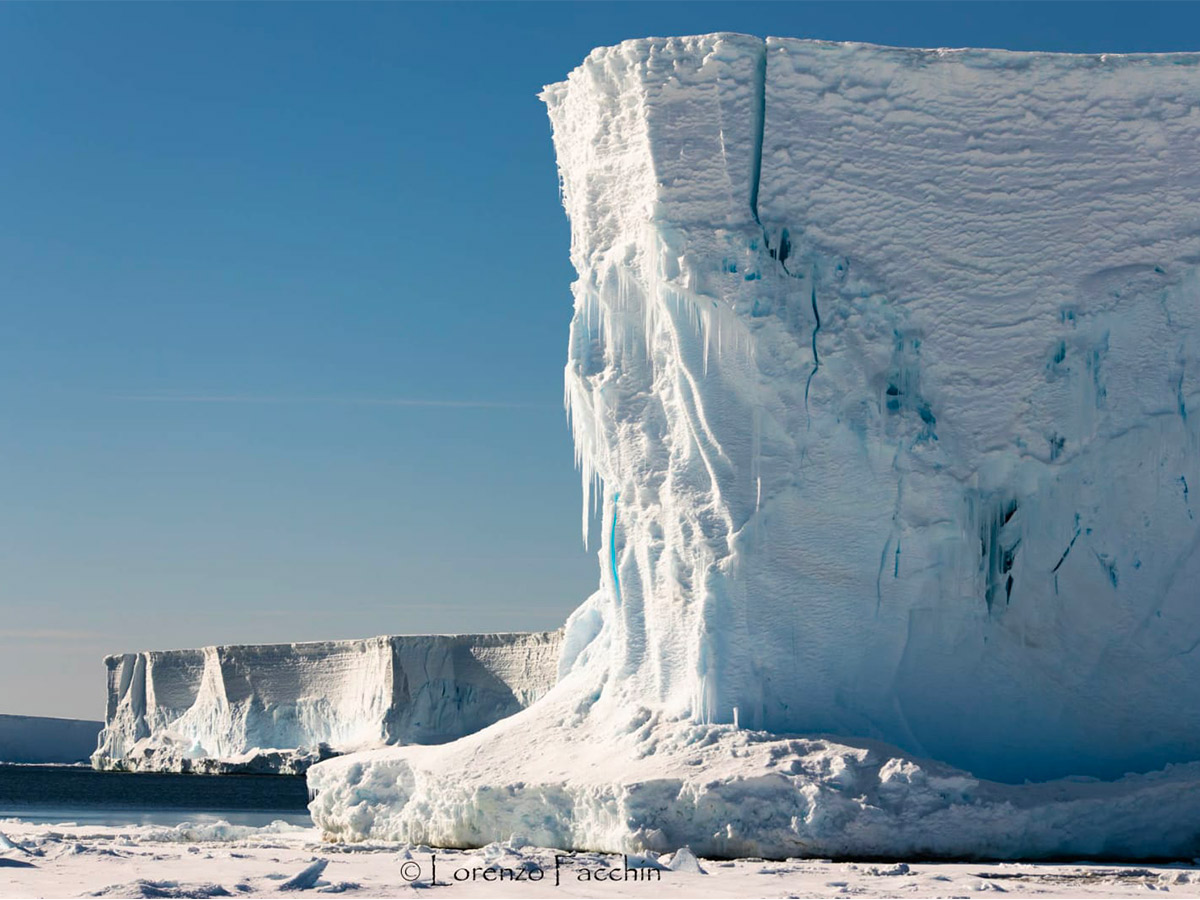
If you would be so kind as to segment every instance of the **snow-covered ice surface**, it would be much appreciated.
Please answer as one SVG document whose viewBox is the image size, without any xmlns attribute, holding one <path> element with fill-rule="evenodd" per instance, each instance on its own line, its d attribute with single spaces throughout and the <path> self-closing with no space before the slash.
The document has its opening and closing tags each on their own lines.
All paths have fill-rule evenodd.
<svg viewBox="0 0 1200 900">
<path fill-rule="evenodd" d="M 0 715 L 0 762 L 19 763 L 49 763 L 58 764 L 86 762 L 95 749 L 102 723 L 95 721 L 19 715 Z"/>
<path fill-rule="evenodd" d="M 36 825 L 3 819 L 0 828 L 10 840 L 0 840 L 0 897 L 227 897 L 231 896 L 470 897 L 836 897 L 851 896 L 976 897 L 1001 893 L 1055 897 L 1113 897 L 1153 892 L 1182 897 L 1200 896 L 1200 869 L 1194 865 L 1105 865 L 1093 863 L 936 863 L 884 860 L 861 863 L 794 859 L 781 862 L 698 860 L 685 849 L 654 859 L 585 853 L 569 854 L 508 840 L 468 853 L 378 842 L 353 845 L 322 843 L 318 830 L 281 825 L 256 830 L 217 825 L 179 828 Z M 680 855 L 685 864 L 672 869 Z"/>
<path fill-rule="evenodd" d="M 380 750 L 334 759 L 308 771 L 312 818 L 330 837 L 350 840 L 397 839 L 451 847 L 477 847 L 504 835 L 519 834 L 536 844 L 618 852 L 669 851 L 683 844 L 707 856 L 785 858 L 794 856 L 988 858 L 1190 858 L 1198 854 L 1197 810 L 1200 806 L 1200 763 L 1110 782 L 1076 779 L 1018 786 L 982 781 L 946 765 L 913 759 L 892 746 L 861 741 L 782 737 L 720 725 L 688 725 L 641 707 L 625 711 L 599 700 L 589 712 L 609 717 L 604 741 L 587 724 L 587 711 L 545 701 L 454 745 Z"/>
<path fill-rule="evenodd" d="M 108 701 L 105 727 L 92 760 L 96 768 L 144 771 L 164 770 L 204 773 L 257 772 L 297 773 L 333 753 L 394 743 L 434 743 L 448 741 L 479 729 L 528 705 L 554 683 L 561 632 L 500 634 L 392 636 L 358 640 L 141 652 L 108 657 Z"/>
<path fill-rule="evenodd" d="M 600 588 L 567 623 L 559 685 L 530 709 L 449 746 L 403 748 L 341 758 L 310 769 L 314 819 L 332 838 L 404 838 L 451 846 L 481 845 L 516 831 L 541 844 L 605 850 L 691 848 L 706 855 L 1192 856 L 1200 852 L 1200 601 L 1200 531 L 1190 490 L 1200 483 L 1200 54 L 1079 56 L 977 50 L 927 51 L 732 35 L 639 40 L 595 51 L 565 81 L 545 89 L 577 272 L 565 385 L 586 503 L 601 510 Z"/>
</svg>

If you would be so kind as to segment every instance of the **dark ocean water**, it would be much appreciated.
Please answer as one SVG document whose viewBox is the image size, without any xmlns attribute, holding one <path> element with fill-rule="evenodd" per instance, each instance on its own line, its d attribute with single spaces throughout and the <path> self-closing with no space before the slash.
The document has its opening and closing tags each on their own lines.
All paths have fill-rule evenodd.
<svg viewBox="0 0 1200 900">
<path fill-rule="evenodd" d="M 307 812 L 307 788 L 303 776 L 224 775 L 220 776 L 98 772 L 86 767 L 0 764 L 0 818 L 18 818 L 28 821 L 103 825 L 205 823 L 223 819 L 234 824 L 260 826 L 277 819 L 300 825 L 312 824 Z"/>
</svg>

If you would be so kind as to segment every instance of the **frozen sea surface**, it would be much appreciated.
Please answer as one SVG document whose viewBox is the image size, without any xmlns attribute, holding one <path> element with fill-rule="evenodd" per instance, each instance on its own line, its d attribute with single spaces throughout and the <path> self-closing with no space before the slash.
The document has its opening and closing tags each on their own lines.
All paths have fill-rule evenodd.
<svg viewBox="0 0 1200 900">
<path fill-rule="evenodd" d="M 278 824 L 256 830 L 227 824 L 170 828 L 39 825 L 0 819 L 0 868 L 0 897 L 53 896 L 195 897 L 202 896 L 304 896 L 335 893 L 355 897 L 403 897 L 433 894 L 440 897 L 814 897 L 857 896 L 972 897 L 1003 893 L 1020 896 L 1069 897 L 1131 896 L 1152 891 L 1178 897 L 1200 897 L 1200 868 L 1192 864 L 1130 865 L 1073 862 L 1033 864 L 996 862 L 940 863 L 892 859 L 857 862 L 797 858 L 783 861 L 697 859 L 688 852 L 644 856 L 585 853 L 568 854 L 511 841 L 468 851 L 442 850 L 388 842 L 324 843 L 317 829 Z"/>
</svg>

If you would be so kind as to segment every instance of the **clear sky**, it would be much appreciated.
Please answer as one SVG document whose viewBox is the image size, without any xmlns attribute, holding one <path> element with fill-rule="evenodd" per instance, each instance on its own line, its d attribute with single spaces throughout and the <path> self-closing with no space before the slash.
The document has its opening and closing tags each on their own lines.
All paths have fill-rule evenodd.
<svg viewBox="0 0 1200 900">
<path fill-rule="evenodd" d="M 723 30 L 919 46 L 983 46 L 1086 52 L 1200 50 L 1200 7 L 1191 4 L 543 3 L 519 4 L 30 4 L 0 3 L 0 680 L 0 712 L 102 718 L 104 653 L 138 649 L 366 636 L 387 633 L 554 628 L 596 586 L 599 570 L 579 537 L 579 486 L 561 400 L 572 274 L 541 85 L 563 78 L 593 47 L 633 37 Z"/>
</svg>

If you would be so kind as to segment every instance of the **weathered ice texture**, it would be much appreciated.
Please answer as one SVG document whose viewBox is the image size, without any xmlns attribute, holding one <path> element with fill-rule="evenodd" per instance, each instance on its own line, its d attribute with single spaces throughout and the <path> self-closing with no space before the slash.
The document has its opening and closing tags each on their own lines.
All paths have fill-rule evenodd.
<svg viewBox="0 0 1200 900">
<path fill-rule="evenodd" d="M 732 35 L 637 40 L 595 51 L 563 82 L 546 89 L 576 272 L 565 387 L 586 498 L 601 508 L 600 589 L 567 623 L 559 686 L 527 712 L 447 747 L 396 749 L 322 763 L 310 773 L 315 818 L 331 835 L 474 843 L 518 833 L 551 845 L 692 850 L 753 855 L 926 853 L 1019 855 L 1200 853 L 1193 822 L 1200 811 L 1200 529 L 1191 492 L 1200 482 L 1200 54 L 1082 56 L 977 50 L 913 50 Z M 1120 781 L 1026 784 L 1073 775 Z M 539 763 L 524 762 L 535 729 Z"/>
<path fill-rule="evenodd" d="M 0 715 L 0 762 L 17 763 L 71 763 L 86 762 L 95 749 L 102 723 L 95 721 L 14 715 Z"/>
<path fill-rule="evenodd" d="M 108 657 L 108 702 L 105 727 L 92 761 L 95 768 L 208 772 L 255 771 L 299 772 L 320 758 L 350 750 L 399 743 L 440 743 L 471 733 L 528 705 L 554 683 L 561 632 L 518 634 L 390 636 L 358 640 L 141 652 Z"/>
<path fill-rule="evenodd" d="M 700 721 L 733 722 L 777 732 L 817 730 L 872 737 L 1012 781 L 1066 774 L 1112 775 L 1200 757 L 1200 712 L 1200 689 L 1199 529 L 1187 488 L 1200 482 L 1196 406 L 1200 396 L 1200 72 L 1195 55 L 1091 57 L 982 51 L 922 51 L 774 40 L 630 44 L 596 54 L 567 81 L 547 91 L 579 274 L 566 384 L 584 473 L 599 477 L 604 507 L 603 589 L 590 605 L 612 635 L 609 651 L 643 695 Z"/>
</svg>

